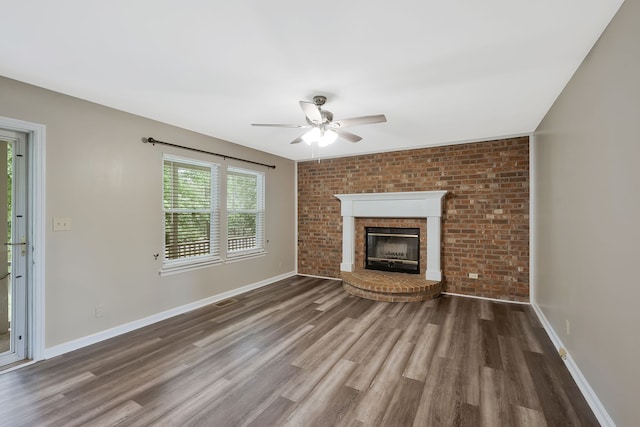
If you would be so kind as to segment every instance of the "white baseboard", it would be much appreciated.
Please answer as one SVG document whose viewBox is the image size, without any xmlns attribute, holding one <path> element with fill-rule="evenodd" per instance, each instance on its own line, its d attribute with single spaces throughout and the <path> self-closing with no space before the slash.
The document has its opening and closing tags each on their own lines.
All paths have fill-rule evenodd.
<svg viewBox="0 0 640 427">
<path fill-rule="evenodd" d="M 289 272 L 284 274 L 238 288 L 162 312 L 84 337 L 51 347 L 45 349 L 45 359 L 51 358 L 109 339 L 158 322 L 202 307 L 273 283 L 296 275 L 295 272 Z"/>
<path fill-rule="evenodd" d="M 604 427 L 615 427 L 615 423 L 611 418 L 603 405 L 575 362 L 570 353 L 567 352 L 567 356 L 564 361 L 568 370 L 600 423 Z M 556 349 L 566 348 L 539 306 L 533 301 L 531 305 Z"/>
<path fill-rule="evenodd" d="M 28 361 L 21 363 L 15 365 L 10 368 L 5 369 L 1 371 L 0 370 L 0 375 L 2 375 L 16 370 L 21 369 L 34 364 L 38 362 L 34 360 L 28 360 Z"/>
<path fill-rule="evenodd" d="M 461 297 L 468 298 L 478 299 L 496 302 L 500 302 L 516 304 L 529 305 L 531 304 L 529 302 L 525 302 L 506 300 L 484 297 L 470 295 L 462 294 L 447 292 L 441 292 L 441 294 L 446 295 Z"/>
</svg>

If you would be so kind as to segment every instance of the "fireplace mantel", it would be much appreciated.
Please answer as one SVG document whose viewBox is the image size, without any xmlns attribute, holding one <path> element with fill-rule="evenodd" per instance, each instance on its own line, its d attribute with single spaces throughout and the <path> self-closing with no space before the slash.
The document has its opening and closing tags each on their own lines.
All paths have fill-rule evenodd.
<svg viewBox="0 0 640 427">
<path fill-rule="evenodd" d="M 354 272 L 355 246 L 355 217 L 378 218 L 427 218 L 427 263 L 426 280 L 442 281 L 440 256 L 441 246 L 441 230 L 442 200 L 448 191 L 425 191 L 421 192 L 362 193 L 358 194 L 341 194 L 335 195 L 341 202 L 341 214 L 343 218 L 343 238 L 341 271 Z"/>
</svg>

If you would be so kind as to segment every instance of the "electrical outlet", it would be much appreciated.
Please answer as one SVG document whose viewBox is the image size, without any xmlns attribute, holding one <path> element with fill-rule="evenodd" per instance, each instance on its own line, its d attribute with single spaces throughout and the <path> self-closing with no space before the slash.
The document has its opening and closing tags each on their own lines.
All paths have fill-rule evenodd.
<svg viewBox="0 0 640 427">
<path fill-rule="evenodd" d="M 570 335 L 570 323 L 568 319 L 566 319 L 565 322 L 566 330 L 566 334 L 569 335 Z"/>
<path fill-rule="evenodd" d="M 67 217 L 54 217 L 53 220 L 53 231 L 67 231 L 71 230 L 71 219 Z"/>
<path fill-rule="evenodd" d="M 478 273 L 469 273 L 468 276 L 471 279 L 478 279 L 479 275 Z"/>
<path fill-rule="evenodd" d="M 104 317 L 105 314 L 103 305 L 96 305 L 95 308 L 95 317 L 98 318 Z"/>
</svg>

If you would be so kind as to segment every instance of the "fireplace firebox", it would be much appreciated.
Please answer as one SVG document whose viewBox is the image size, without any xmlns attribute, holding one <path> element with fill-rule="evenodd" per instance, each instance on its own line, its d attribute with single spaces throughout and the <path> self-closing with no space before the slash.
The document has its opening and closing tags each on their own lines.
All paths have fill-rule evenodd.
<svg viewBox="0 0 640 427">
<path fill-rule="evenodd" d="M 420 259 L 419 255 L 420 245 L 420 228 L 399 228 L 365 227 L 365 268 L 369 269 L 416 274 L 420 274 Z"/>
</svg>

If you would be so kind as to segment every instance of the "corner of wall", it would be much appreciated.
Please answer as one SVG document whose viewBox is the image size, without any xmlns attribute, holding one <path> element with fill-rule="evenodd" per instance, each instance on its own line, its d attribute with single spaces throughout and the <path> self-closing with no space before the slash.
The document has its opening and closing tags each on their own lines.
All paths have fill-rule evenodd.
<svg viewBox="0 0 640 427">
<path fill-rule="evenodd" d="M 536 170 L 536 156 L 535 133 L 529 134 L 529 300 L 532 305 L 535 301 L 536 265 L 535 225 L 536 191 L 535 181 L 536 177 L 535 168 Z"/>
<path fill-rule="evenodd" d="M 600 423 L 604 427 L 615 427 L 615 423 L 609 415 L 604 406 L 570 354 L 566 352 L 566 356 L 563 359 L 568 370 L 583 395 L 589 406 Z M 539 306 L 533 298 L 530 304 L 536 314 L 547 334 L 558 351 L 566 348 Z"/>
<path fill-rule="evenodd" d="M 295 223 L 294 236 L 294 246 L 295 250 L 294 255 L 294 270 L 297 275 L 298 271 L 298 160 L 294 164 L 294 219 Z"/>
</svg>

